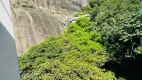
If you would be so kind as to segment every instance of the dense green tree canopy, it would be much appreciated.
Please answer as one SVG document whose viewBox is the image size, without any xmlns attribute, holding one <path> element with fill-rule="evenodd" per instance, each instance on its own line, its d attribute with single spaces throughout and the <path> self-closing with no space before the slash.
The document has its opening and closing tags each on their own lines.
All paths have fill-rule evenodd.
<svg viewBox="0 0 142 80">
<path fill-rule="evenodd" d="M 102 35 L 102 44 L 106 45 L 104 46 L 109 46 L 108 51 L 111 53 L 116 54 L 121 53 L 122 55 L 125 54 L 136 54 L 132 52 L 132 48 L 135 48 L 133 51 L 141 45 L 134 41 L 142 35 L 141 26 L 142 28 L 142 21 L 141 16 L 142 18 L 142 12 L 140 9 L 140 0 L 90 0 L 90 4 L 85 7 L 82 8 L 84 14 L 88 12 L 88 13 L 92 15 L 91 20 L 92 23 L 90 31 L 91 30 L 95 30 Z M 138 51 L 139 53 L 141 52 L 139 51 Z M 127 47 L 130 46 L 132 47 Z"/>
<path fill-rule="evenodd" d="M 85 17 L 81 17 L 74 22 L 69 25 L 67 30 L 64 31 L 64 33 L 56 37 L 50 37 L 45 41 L 41 43 L 38 45 L 31 47 L 27 53 L 19 58 L 20 72 L 21 76 L 21 80 L 119 80 L 115 77 L 115 73 L 106 70 L 101 68 L 104 64 L 106 62 L 115 58 L 115 60 L 120 59 L 118 60 L 123 59 L 127 56 L 136 56 L 137 54 L 141 54 L 141 47 L 140 49 L 139 44 L 136 40 L 142 35 L 141 26 L 142 28 L 142 14 L 140 10 L 140 0 L 90 0 L 90 3 L 86 6 L 82 8 L 82 12 L 78 12 L 75 16 L 79 16 L 85 14 L 90 14 L 91 18 L 89 19 Z M 119 79 L 120 80 L 124 80 L 123 78 L 119 78 Z"/>
<path fill-rule="evenodd" d="M 68 29 L 61 35 L 57 37 L 51 37 L 49 38 L 44 42 L 39 45 L 33 47 L 29 49 L 29 51 L 23 56 L 19 58 L 19 62 L 21 74 L 21 79 L 24 80 L 35 80 L 33 79 L 40 80 L 57 80 L 61 79 L 66 80 L 72 79 L 70 80 L 88 80 L 92 79 L 103 80 L 111 79 L 110 80 L 116 79 L 115 78 L 113 73 L 99 68 L 99 67 L 103 65 L 104 63 L 108 58 L 108 56 L 105 48 L 99 43 L 95 41 L 98 41 L 101 37 L 102 36 L 95 31 L 88 32 L 89 20 L 88 18 L 82 17 L 83 18 L 79 18 L 76 23 L 72 23 L 70 24 Z"/>
</svg>

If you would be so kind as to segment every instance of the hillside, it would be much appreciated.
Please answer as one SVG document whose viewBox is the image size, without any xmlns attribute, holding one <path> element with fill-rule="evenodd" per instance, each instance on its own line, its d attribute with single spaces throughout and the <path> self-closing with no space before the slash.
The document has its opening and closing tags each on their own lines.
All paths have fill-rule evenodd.
<svg viewBox="0 0 142 80">
<path fill-rule="evenodd" d="M 11 4 L 13 17 L 14 28 L 16 40 L 17 52 L 18 56 L 19 56 L 26 52 L 30 46 L 32 46 L 36 44 L 38 44 L 46 39 L 47 37 L 51 36 L 55 35 L 54 36 L 58 35 L 63 32 L 64 28 L 65 30 L 65 25 L 64 27 L 67 18 L 72 17 L 75 12 L 80 11 L 80 8 L 86 4 L 88 0 L 11 0 Z"/>
</svg>

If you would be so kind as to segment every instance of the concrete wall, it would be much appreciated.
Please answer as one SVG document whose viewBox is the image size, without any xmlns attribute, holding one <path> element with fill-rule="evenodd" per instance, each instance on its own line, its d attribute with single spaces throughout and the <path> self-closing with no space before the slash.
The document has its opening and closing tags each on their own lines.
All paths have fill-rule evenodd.
<svg viewBox="0 0 142 80">
<path fill-rule="evenodd" d="M 9 0 L 0 0 L 0 80 L 20 80 L 20 76 L 18 68 L 17 60 L 16 49 L 14 37 L 13 24 L 12 26 L 11 14 Z"/>
</svg>

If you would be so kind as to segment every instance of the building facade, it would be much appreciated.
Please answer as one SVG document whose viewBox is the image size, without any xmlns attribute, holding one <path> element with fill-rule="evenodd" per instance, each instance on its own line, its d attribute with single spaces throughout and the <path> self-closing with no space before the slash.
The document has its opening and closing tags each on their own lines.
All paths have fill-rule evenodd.
<svg viewBox="0 0 142 80">
<path fill-rule="evenodd" d="M 14 34 L 12 22 L 11 13 L 9 0 L 0 0 L 0 80 L 20 80 L 20 77 L 17 59 L 16 48 Z"/>
</svg>

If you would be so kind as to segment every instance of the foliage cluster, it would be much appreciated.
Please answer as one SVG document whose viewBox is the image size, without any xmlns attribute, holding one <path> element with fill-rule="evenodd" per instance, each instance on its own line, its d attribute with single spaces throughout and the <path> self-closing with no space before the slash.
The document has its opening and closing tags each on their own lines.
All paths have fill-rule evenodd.
<svg viewBox="0 0 142 80">
<path fill-rule="evenodd" d="M 82 17 L 77 20 L 76 23 L 71 23 L 68 28 L 63 34 L 57 37 L 51 37 L 49 38 L 44 42 L 40 44 L 29 49 L 29 50 L 24 56 L 20 57 L 19 58 L 20 72 L 21 76 L 21 80 L 112 80 L 116 79 L 113 73 L 109 71 L 106 71 L 103 69 L 98 68 L 103 65 L 106 60 L 108 60 L 108 56 L 105 49 L 101 44 L 96 41 L 99 41 L 101 39 L 101 35 L 96 32 L 95 30 L 93 31 L 89 31 L 88 29 L 90 20 L 88 18 Z"/>
<path fill-rule="evenodd" d="M 90 28 L 92 28 L 89 30 L 95 30 L 101 34 L 102 36 L 101 43 L 106 46 L 108 52 L 113 54 L 114 55 L 118 54 L 124 57 L 129 55 L 133 56 L 137 55 L 137 52 L 139 52 L 138 55 L 141 51 L 140 46 L 139 39 L 142 35 L 142 31 L 141 29 L 142 25 L 142 21 L 141 16 L 142 18 L 142 13 L 140 9 L 140 0 L 104 0 L 90 0 L 90 4 L 87 6 L 82 8 L 83 12 L 88 12 L 92 15 L 91 20 L 92 24 Z M 137 50 L 139 51 L 134 51 Z"/>
<path fill-rule="evenodd" d="M 62 34 L 57 37 L 50 37 L 44 42 L 36 46 L 30 48 L 28 52 L 23 56 L 19 57 L 19 61 L 21 78 L 23 80 L 117 80 L 117 79 L 113 73 L 104 69 L 99 68 L 104 65 L 105 62 L 111 59 L 110 56 L 117 59 L 122 59 L 127 57 L 125 56 L 134 56 L 138 54 L 141 54 L 141 47 L 139 47 L 139 40 L 138 40 L 142 35 L 141 26 L 142 28 L 142 14 L 140 10 L 140 0 L 90 0 L 90 3 L 86 6 L 82 8 L 82 12 L 77 13 L 75 16 L 79 16 L 85 14 L 89 14 L 91 15 L 91 19 L 86 18 L 82 17 L 78 19 L 74 22 L 69 25 L 67 30 L 65 30 L 63 34 Z M 120 78 L 120 80 L 124 80 L 124 78 Z"/>
</svg>

